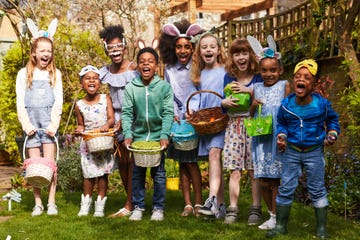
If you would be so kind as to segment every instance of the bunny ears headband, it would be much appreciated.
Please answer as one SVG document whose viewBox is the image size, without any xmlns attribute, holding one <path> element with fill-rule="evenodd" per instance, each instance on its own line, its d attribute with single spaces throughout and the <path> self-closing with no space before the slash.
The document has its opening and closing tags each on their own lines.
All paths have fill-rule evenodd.
<svg viewBox="0 0 360 240">
<path fill-rule="evenodd" d="M 250 45 L 254 52 L 257 56 L 258 60 L 261 60 L 265 58 L 272 58 L 281 59 L 281 53 L 277 52 L 276 45 L 276 44 L 272 36 L 270 35 L 268 35 L 267 39 L 268 47 L 263 48 L 260 43 L 257 39 L 251 36 L 247 36 L 247 39 Z"/>
<path fill-rule="evenodd" d="M 53 41 L 53 38 L 56 31 L 57 27 L 58 20 L 56 18 L 51 21 L 51 23 L 50 23 L 47 31 L 43 30 L 39 30 L 35 23 L 29 18 L 28 17 L 26 21 L 29 31 L 30 31 L 32 35 L 32 39 L 36 39 L 40 37 L 46 37 Z"/>
<path fill-rule="evenodd" d="M 173 36 L 177 38 L 186 38 L 191 39 L 193 36 L 198 34 L 202 30 L 200 26 L 197 24 L 191 24 L 188 29 L 187 28 L 185 35 L 184 33 L 180 33 L 179 29 L 173 24 L 165 24 L 163 27 L 163 32 L 167 34 L 168 35 Z"/>
</svg>

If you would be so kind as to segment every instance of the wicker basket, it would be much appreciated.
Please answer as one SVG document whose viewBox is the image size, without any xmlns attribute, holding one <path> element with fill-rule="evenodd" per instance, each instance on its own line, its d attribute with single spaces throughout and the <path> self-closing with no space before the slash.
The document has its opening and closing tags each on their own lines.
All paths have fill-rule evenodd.
<svg viewBox="0 0 360 240">
<path fill-rule="evenodd" d="M 135 163 L 136 166 L 143 167 L 156 167 L 160 165 L 162 154 L 162 152 L 164 148 L 159 145 L 159 149 L 137 149 L 132 146 L 127 146 L 128 150 L 132 152 L 134 157 Z"/>
<path fill-rule="evenodd" d="M 188 121 L 194 128 L 199 135 L 215 134 L 221 132 L 226 128 L 229 118 L 227 114 L 223 113 L 221 107 L 214 107 L 210 108 L 201 109 L 193 113 L 193 116 Z M 222 99 L 222 96 L 216 92 L 208 90 L 202 90 L 195 92 L 189 96 L 186 107 L 187 109 L 187 114 L 190 114 L 189 109 L 189 103 L 192 97 L 197 94 L 204 93 L 211 93 L 217 96 Z"/>
<path fill-rule="evenodd" d="M 113 150 L 114 146 L 114 132 L 111 128 L 108 132 L 101 132 L 98 130 L 87 131 L 83 133 L 82 134 L 83 138 L 86 143 L 88 150 L 92 153 L 100 152 L 104 151 Z"/>
<path fill-rule="evenodd" d="M 189 151 L 194 149 L 198 147 L 198 137 L 194 129 L 191 124 L 187 123 L 185 120 L 181 120 L 180 123 L 176 122 L 173 123 L 171 131 L 171 134 L 173 142 L 174 148 L 183 151 Z"/>
<path fill-rule="evenodd" d="M 59 146 L 57 138 L 54 136 L 55 141 L 57 150 L 55 162 L 45 158 L 41 157 L 30 158 L 26 159 L 26 143 L 28 139 L 28 136 L 26 136 L 24 141 L 23 152 L 23 158 L 25 159 L 24 163 L 25 175 L 26 182 L 34 187 L 40 188 L 49 186 L 53 177 L 57 170 L 56 163 L 59 156 Z"/>
</svg>

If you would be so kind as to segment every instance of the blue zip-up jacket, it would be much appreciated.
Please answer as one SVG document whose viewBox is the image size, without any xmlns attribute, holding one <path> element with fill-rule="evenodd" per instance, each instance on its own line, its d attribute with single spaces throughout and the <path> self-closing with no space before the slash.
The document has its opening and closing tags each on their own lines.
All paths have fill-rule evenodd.
<svg viewBox="0 0 360 240">
<path fill-rule="evenodd" d="M 159 77 L 156 74 L 148 86 L 145 86 L 142 81 L 140 76 L 133 79 L 130 83 L 126 85 L 124 99 L 122 109 L 122 126 L 125 139 L 131 138 L 135 141 L 140 141 L 144 140 L 149 141 L 158 141 L 161 139 L 169 139 L 171 127 L 174 115 L 173 94 L 170 84 Z"/>
<path fill-rule="evenodd" d="M 331 130 L 335 130 L 340 135 L 340 127 L 338 119 L 338 114 L 332 109 L 330 101 L 316 93 L 312 93 L 313 103 L 318 103 L 318 105 L 310 104 L 304 107 L 305 112 L 297 112 L 295 111 L 301 109 L 301 106 L 294 107 L 296 98 L 296 95 L 293 93 L 283 100 L 279 109 L 277 117 L 277 126 L 276 135 L 283 133 L 287 136 L 287 141 L 295 146 L 302 148 L 323 144 L 327 133 Z"/>
</svg>

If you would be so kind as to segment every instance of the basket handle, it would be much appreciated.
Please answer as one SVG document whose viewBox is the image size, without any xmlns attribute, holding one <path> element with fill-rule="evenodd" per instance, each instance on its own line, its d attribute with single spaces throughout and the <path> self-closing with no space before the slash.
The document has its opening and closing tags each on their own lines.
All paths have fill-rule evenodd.
<svg viewBox="0 0 360 240">
<path fill-rule="evenodd" d="M 198 91 L 197 91 L 191 94 L 188 99 L 186 105 L 186 110 L 188 115 L 189 113 L 189 103 L 192 97 L 198 94 L 203 93 L 210 93 L 214 94 L 220 98 L 221 100 L 222 98 L 222 96 L 218 93 L 214 91 L 208 90 L 200 90 Z"/>
<path fill-rule="evenodd" d="M 159 149 L 154 150 L 150 150 L 142 149 L 143 150 L 131 148 L 131 146 L 127 146 L 129 145 L 126 146 L 129 151 L 136 152 L 145 152 L 143 151 L 150 152 L 156 152 L 164 150 L 165 149 L 162 145 Z"/>
<path fill-rule="evenodd" d="M 56 153 L 56 157 L 55 161 L 56 163 L 59 158 L 59 146 L 58 139 L 54 134 L 53 138 L 55 139 L 56 149 L 57 149 Z M 26 157 L 26 146 L 25 148 L 28 139 L 29 137 L 27 134 L 24 140 L 23 147 L 23 157 L 24 161 Z M 37 131 L 43 131 L 45 134 L 46 129 L 41 128 L 39 129 L 35 130 Z"/>
<path fill-rule="evenodd" d="M 112 128 L 110 128 L 109 131 L 105 132 L 98 131 L 100 132 L 87 131 L 80 133 L 80 134 L 84 136 L 85 135 L 89 136 L 100 135 L 110 135 L 115 133 L 115 130 Z"/>
</svg>

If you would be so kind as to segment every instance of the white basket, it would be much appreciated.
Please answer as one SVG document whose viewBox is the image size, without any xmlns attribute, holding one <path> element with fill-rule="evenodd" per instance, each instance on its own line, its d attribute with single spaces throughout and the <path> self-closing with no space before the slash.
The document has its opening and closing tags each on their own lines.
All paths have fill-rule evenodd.
<svg viewBox="0 0 360 240">
<path fill-rule="evenodd" d="M 198 139 L 196 138 L 194 139 L 193 139 L 185 141 L 173 141 L 174 147 L 176 149 L 183 151 L 189 151 L 194 149 L 198 147 Z"/>
<path fill-rule="evenodd" d="M 134 149 L 128 146 L 129 147 L 127 147 L 129 151 L 132 151 L 134 157 L 135 163 L 136 166 L 143 167 L 156 167 L 160 165 L 162 154 L 162 150 L 165 148 L 161 147 L 160 149 L 154 150 L 142 150 Z"/>
<path fill-rule="evenodd" d="M 54 173 L 51 167 L 41 163 L 30 163 L 26 168 L 25 172 L 25 176 L 26 182 L 34 187 L 36 187 L 40 188 L 49 186 L 51 182 Z M 58 140 L 56 136 L 54 136 L 56 147 L 56 154 L 55 163 L 56 163 L 59 157 L 59 145 Z M 26 157 L 26 143 L 28 139 L 28 136 L 26 136 L 23 145 L 23 159 L 27 158 Z M 37 131 L 46 131 L 43 129 L 37 129 Z"/>
<path fill-rule="evenodd" d="M 51 182 L 53 175 L 53 170 L 49 167 L 43 164 L 33 163 L 28 165 L 26 169 L 25 178 L 28 184 L 33 185 L 31 186 L 40 188 L 49 186 Z"/>
<path fill-rule="evenodd" d="M 91 153 L 99 152 L 103 151 L 112 150 L 114 146 L 114 138 L 111 136 L 101 136 L 97 137 L 94 137 L 90 139 L 85 141 L 88 149 Z"/>
</svg>

